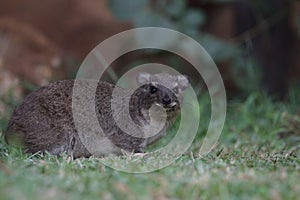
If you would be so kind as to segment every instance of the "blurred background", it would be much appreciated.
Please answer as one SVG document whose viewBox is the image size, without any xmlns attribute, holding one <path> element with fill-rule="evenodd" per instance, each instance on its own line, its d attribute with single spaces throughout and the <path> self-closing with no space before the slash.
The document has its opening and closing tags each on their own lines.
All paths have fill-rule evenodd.
<svg viewBox="0 0 300 200">
<path fill-rule="evenodd" d="M 35 0 L 0 0 L 0 113 L 9 105 L 19 102 L 26 94 L 37 87 L 59 79 L 65 79 L 74 78 L 78 68 L 83 60 L 94 47 L 107 38 L 122 31 L 136 27 L 154 26 L 170 28 L 187 34 L 204 46 L 216 63 L 223 77 L 229 98 L 236 97 L 244 97 L 255 91 L 261 91 L 278 99 L 284 99 L 290 88 L 299 87 L 300 69 L 300 2 L 289 0 L 159 0 L 47 0 L 40 1 Z M 106 79 L 112 81 L 135 65 L 151 62 L 157 62 L 171 66 L 190 77 L 193 84 L 203 86 L 201 78 L 194 75 L 193 69 L 184 59 L 167 52 L 140 50 L 122 56 L 113 63 L 107 74 Z"/>
</svg>

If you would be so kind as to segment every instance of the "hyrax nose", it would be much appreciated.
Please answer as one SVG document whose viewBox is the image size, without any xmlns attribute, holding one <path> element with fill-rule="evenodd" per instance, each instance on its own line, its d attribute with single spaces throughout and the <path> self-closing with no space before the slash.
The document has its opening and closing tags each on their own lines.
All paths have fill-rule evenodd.
<svg viewBox="0 0 300 200">
<path fill-rule="evenodd" d="M 167 96 L 166 96 L 162 99 L 162 103 L 165 105 L 169 105 L 171 102 L 171 98 Z"/>
</svg>

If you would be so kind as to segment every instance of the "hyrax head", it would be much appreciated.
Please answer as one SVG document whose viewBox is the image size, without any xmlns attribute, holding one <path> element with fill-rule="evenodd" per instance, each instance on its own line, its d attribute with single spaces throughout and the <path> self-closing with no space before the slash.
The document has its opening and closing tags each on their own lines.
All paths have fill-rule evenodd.
<svg viewBox="0 0 300 200">
<path fill-rule="evenodd" d="M 144 101 L 145 106 L 149 108 L 154 104 L 162 107 L 168 110 L 174 110 L 179 109 L 183 99 L 183 90 L 187 88 L 189 84 L 187 77 L 183 75 L 172 75 L 164 73 L 156 74 L 151 74 L 143 72 L 138 74 L 136 80 L 137 78 L 137 83 L 140 87 Z"/>
</svg>

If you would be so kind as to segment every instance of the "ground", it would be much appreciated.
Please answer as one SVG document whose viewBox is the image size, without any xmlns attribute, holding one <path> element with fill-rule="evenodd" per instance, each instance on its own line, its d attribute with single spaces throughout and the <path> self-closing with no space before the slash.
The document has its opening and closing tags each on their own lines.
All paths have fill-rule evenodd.
<svg viewBox="0 0 300 200">
<path fill-rule="evenodd" d="M 1 199 L 112 199 L 223 199 L 298 199 L 300 195 L 300 117 L 296 106 L 300 104 L 298 92 L 294 91 L 286 102 L 274 103 L 261 94 L 253 94 L 243 100 L 229 100 L 226 122 L 222 135 L 213 151 L 202 157 L 198 153 L 205 125 L 210 116 L 208 110 L 202 109 L 200 128 L 199 133 L 192 145 L 180 158 L 168 167 L 155 172 L 144 174 L 135 174 L 120 172 L 103 165 L 102 160 L 112 162 L 117 166 L 130 160 L 134 159 L 145 165 L 150 165 L 152 159 L 159 160 L 165 159 L 165 155 L 158 155 L 153 158 L 147 158 L 143 156 L 128 155 L 124 157 L 111 156 L 103 159 L 93 158 L 77 159 L 73 160 L 66 156 L 59 157 L 48 155 L 25 155 L 18 149 L 4 145 L 3 138 L 0 144 L 0 189 Z M 0 123 L 0 130 L 2 133 L 7 121 L 7 115 L 3 113 Z M 200 102 L 200 106 L 208 108 L 209 99 L 204 97 Z"/>
</svg>

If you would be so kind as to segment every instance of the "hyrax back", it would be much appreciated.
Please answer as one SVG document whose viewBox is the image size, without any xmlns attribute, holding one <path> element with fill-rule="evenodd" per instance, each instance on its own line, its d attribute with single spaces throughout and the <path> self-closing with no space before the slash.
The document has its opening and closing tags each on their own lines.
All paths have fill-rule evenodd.
<svg viewBox="0 0 300 200">
<path fill-rule="evenodd" d="M 140 73 L 137 77 L 138 89 L 132 91 L 128 89 L 118 88 L 125 95 L 131 93 L 129 104 L 129 112 L 133 122 L 142 128 L 149 123 L 149 109 L 154 105 L 159 106 L 166 110 L 167 116 L 167 125 L 161 132 L 156 135 L 149 138 L 137 137 L 124 131 L 118 127 L 114 118 L 111 103 L 114 90 L 117 86 L 105 82 L 89 80 L 76 80 L 76 83 L 81 85 L 86 91 L 91 89 L 90 85 L 97 84 L 95 99 L 95 108 L 98 121 L 103 132 L 101 137 L 105 138 L 104 142 L 98 144 L 92 148 L 97 148 L 96 153 L 91 152 L 97 156 L 103 156 L 113 153 L 120 154 L 122 149 L 132 152 L 142 152 L 146 146 L 155 142 L 163 136 L 169 123 L 175 119 L 180 110 L 180 104 L 182 100 L 182 92 L 188 85 L 188 81 L 184 75 L 174 76 L 167 74 L 158 74 L 152 75 L 145 73 Z M 5 140 L 10 144 L 22 146 L 25 152 L 31 153 L 48 151 L 52 154 L 57 154 L 66 153 L 75 157 L 87 157 L 91 155 L 90 151 L 82 141 L 76 129 L 72 112 L 72 93 L 75 80 L 65 80 L 53 83 L 47 86 L 42 87 L 28 95 L 21 104 L 14 110 L 5 133 Z M 117 105 L 119 114 L 124 111 L 122 101 Z M 82 126 L 88 126 L 88 124 L 82 124 Z"/>
</svg>

